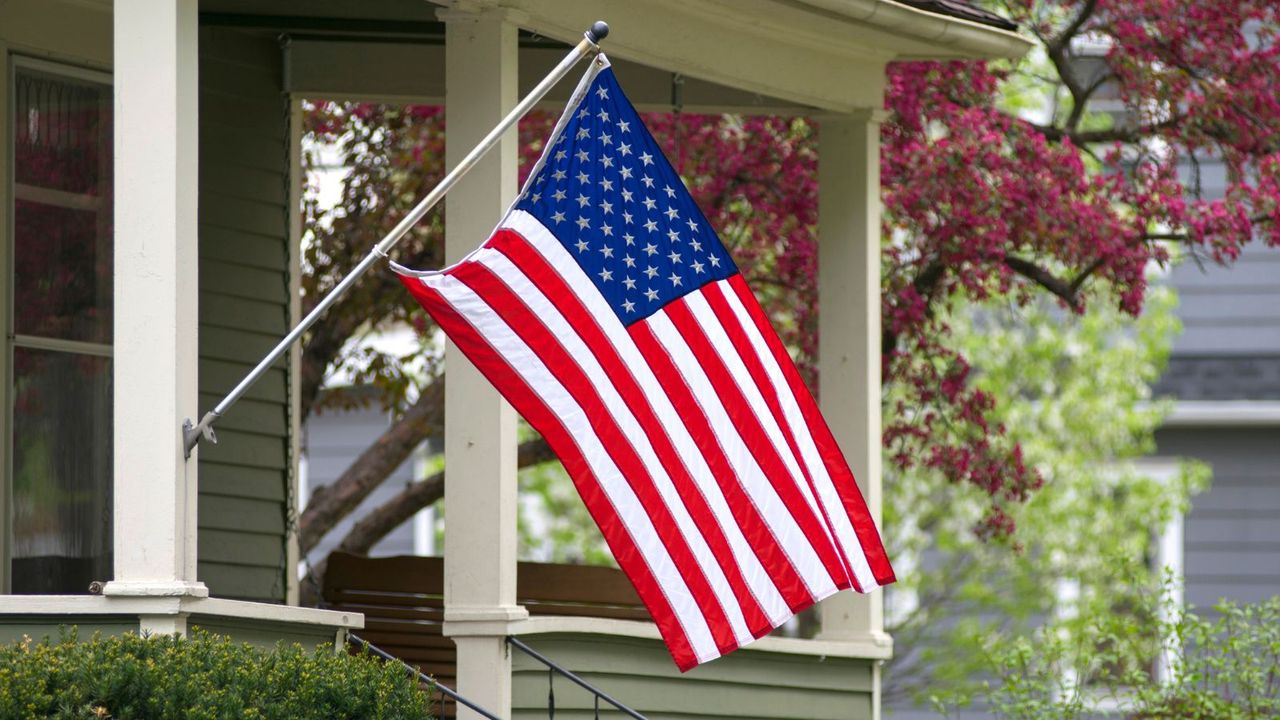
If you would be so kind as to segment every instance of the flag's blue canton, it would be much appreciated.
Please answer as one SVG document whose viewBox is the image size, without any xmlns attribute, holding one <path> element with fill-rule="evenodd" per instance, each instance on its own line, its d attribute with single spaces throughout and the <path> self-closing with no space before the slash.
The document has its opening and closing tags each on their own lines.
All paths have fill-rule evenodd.
<svg viewBox="0 0 1280 720">
<path fill-rule="evenodd" d="M 535 178 L 516 207 L 537 217 L 567 248 L 625 324 L 639 321 L 660 310 L 664 305 L 711 282 L 735 275 L 737 267 L 614 79 L 612 70 L 607 68 L 598 74 Z"/>
</svg>

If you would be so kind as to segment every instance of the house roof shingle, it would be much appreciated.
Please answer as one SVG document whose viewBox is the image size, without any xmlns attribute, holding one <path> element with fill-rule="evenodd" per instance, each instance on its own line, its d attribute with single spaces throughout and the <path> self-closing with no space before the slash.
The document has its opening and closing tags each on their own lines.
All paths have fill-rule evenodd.
<svg viewBox="0 0 1280 720">
<path fill-rule="evenodd" d="M 1018 29 L 1016 24 L 1000 16 L 975 6 L 962 0 L 895 0 L 898 2 L 925 11 L 971 21 L 1004 30 L 1012 31 Z"/>
</svg>

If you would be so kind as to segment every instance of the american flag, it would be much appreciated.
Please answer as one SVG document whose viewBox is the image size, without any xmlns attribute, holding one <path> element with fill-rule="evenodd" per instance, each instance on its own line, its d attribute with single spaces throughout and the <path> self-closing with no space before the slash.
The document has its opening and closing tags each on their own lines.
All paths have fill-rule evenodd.
<svg viewBox="0 0 1280 720">
<path fill-rule="evenodd" d="M 876 528 L 843 455 L 792 361 L 726 250 L 618 85 L 606 60 L 600 55 L 578 87 L 516 203 L 485 244 L 446 270 L 404 278 L 404 283 L 450 338 L 557 453 L 620 566 L 634 584 L 682 671 L 762 637 L 802 609 L 844 588 L 867 592 L 894 580 Z"/>
</svg>

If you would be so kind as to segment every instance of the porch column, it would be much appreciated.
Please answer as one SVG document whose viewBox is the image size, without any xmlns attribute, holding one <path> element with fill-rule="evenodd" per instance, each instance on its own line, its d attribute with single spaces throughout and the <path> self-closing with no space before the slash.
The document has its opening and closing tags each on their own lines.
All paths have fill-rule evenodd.
<svg viewBox="0 0 1280 720">
<path fill-rule="evenodd" d="M 197 462 L 184 460 L 180 426 L 184 418 L 197 418 L 197 59 L 198 9 L 196 0 L 125 0 L 114 5 L 115 185 L 114 214 L 114 445 L 114 579 L 103 589 L 106 596 L 208 596 L 207 588 L 196 579 L 196 540 Z M 182 631 L 171 622 L 156 631 Z"/>
<path fill-rule="evenodd" d="M 870 510 L 879 525 L 881 517 L 881 363 L 879 134 L 882 110 L 867 110 L 851 115 L 822 117 L 819 124 L 819 386 L 821 407 L 854 472 Z M 821 603 L 821 638 L 887 645 L 890 639 L 883 633 L 883 591 L 877 590 L 867 595 L 842 592 Z"/>
<path fill-rule="evenodd" d="M 515 412 L 454 346 L 446 349 L 445 440 L 446 487 L 445 574 L 445 632 L 457 645 L 458 692 L 502 718 L 511 716 L 511 660 L 505 638 L 509 622 L 527 617 L 526 611 L 516 604 L 517 499 Z M 517 102 L 517 29 L 499 14 L 443 10 L 437 14 L 446 23 L 446 162 L 452 168 Z M 453 263 L 484 241 L 515 195 L 517 176 L 516 134 L 514 130 L 446 196 L 446 257 Z M 479 717 L 459 707 L 459 718 Z"/>
</svg>

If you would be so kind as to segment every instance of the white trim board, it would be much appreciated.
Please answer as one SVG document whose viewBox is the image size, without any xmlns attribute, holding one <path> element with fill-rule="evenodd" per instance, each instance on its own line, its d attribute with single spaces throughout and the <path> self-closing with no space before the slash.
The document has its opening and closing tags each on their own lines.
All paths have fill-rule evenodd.
<svg viewBox="0 0 1280 720">
<path fill-rule="evenodd" d="M 1280 401 L 1274 400 L 1255 401 L 1245 400 L 1241 401 L 1180 401 L 1175 403 L 1172 411 L 1162 424 L 1162 428 L 1178 428 L 1212 426 L 1217 427 L 1257 427 L 1280 426 Z"/>
<path fill-rule="evenodd" d="M 48 616 L 129 615 L 175 615 L 182 614 L 277 622 L 329 627 L 336 629 L 360 629 L 364 627 L 364 615 L 356 612 L 337 611 L 217 598 L 197 598 L 186 596 L 138 596 L 116 597 L 85 595 L 0 595 L 0 616 L 12 615 L 31 617 Z"/>
</svg>

